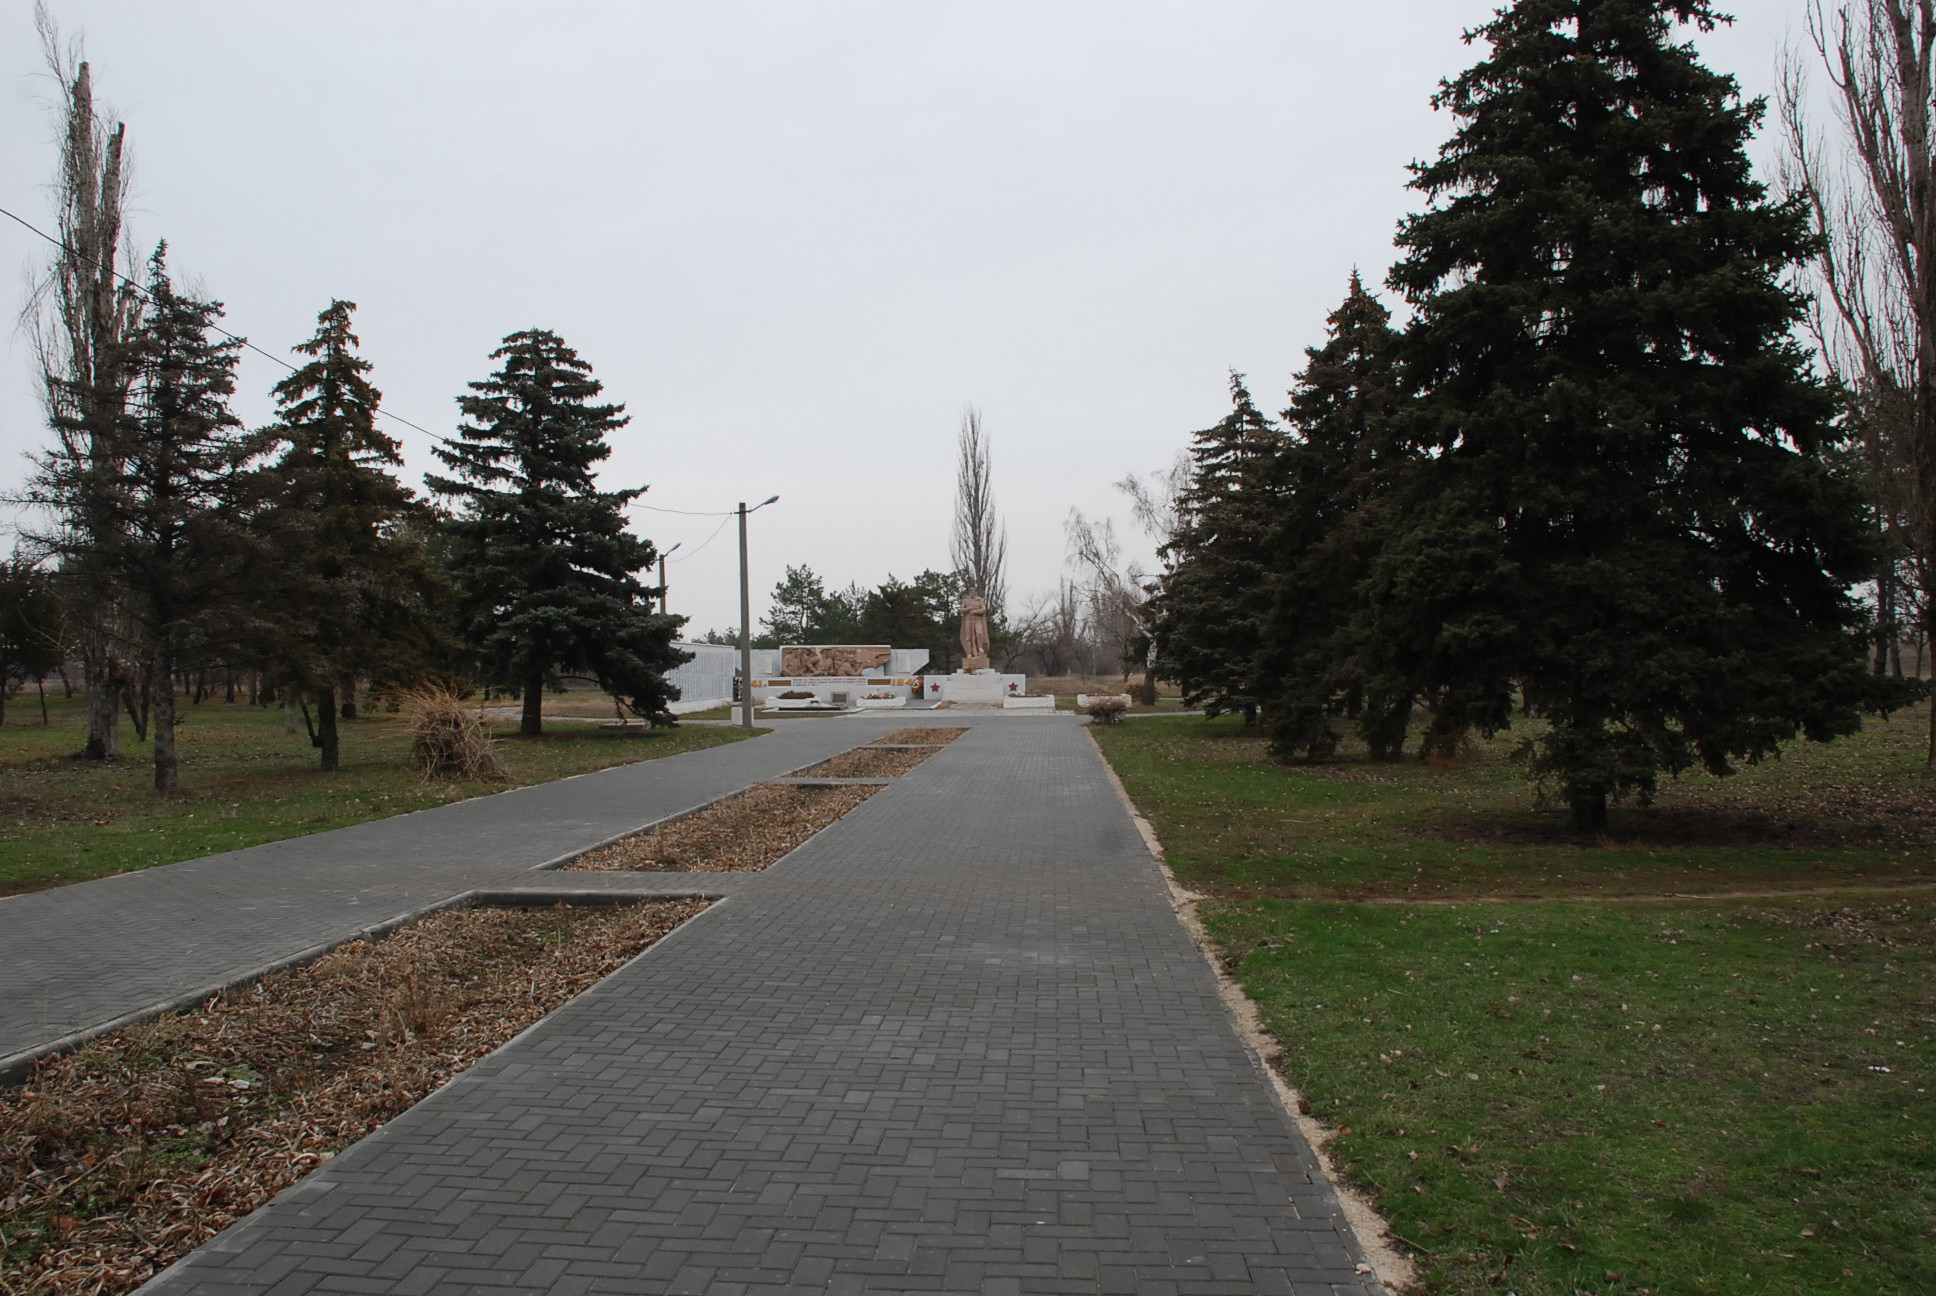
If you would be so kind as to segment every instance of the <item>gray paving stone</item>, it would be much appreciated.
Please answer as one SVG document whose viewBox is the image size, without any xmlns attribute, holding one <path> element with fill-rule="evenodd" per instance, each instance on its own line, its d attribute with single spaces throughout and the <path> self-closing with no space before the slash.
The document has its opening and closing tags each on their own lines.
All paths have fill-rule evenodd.
<svg viewBox="0 0 1936 1296">
<path fill-rule="evenodd" d="M 1209 970 L 1175 919 L 1166 890 L 1085 733 L 1066 717 L 994 717 L 898 780 L 764 874 L 747 875 L 706 913 L 151 1283 L 145 1292 L 652 1292 L 848 1292 L 1365 1293 L 1373 1290 L 1331 1193 L 1225 1013 Z M 828 753 L 862 740 L 861 721 L 813 724 Z"/>
<path fill-rule="evenodd" d="M 823 759 L 895 726 L 866 717 L 777 726 L 773 733 L 752 740 L 594 773 L 348 828 L 0 900 L 0 1059 L 184 996 L 213 991 L 272 962 L 351 938 L 358 932 L 432 907 L 474 888 L 531 885 L 530 873 L 549 861 Z M 575 887 L 653 886 L 655 882 L 579 881 L 599 875 L 579 874 Z"/>
</svg>

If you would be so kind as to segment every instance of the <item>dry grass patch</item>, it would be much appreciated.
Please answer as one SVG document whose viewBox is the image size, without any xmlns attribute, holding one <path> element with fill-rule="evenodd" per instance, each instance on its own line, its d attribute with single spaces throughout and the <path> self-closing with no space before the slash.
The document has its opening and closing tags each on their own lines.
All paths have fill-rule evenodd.
<svg viewBox="0 0 1936 1296">
<path fill-rule="evenodd" d="M 593 851 L 569 863 L 567 869 L 619 871 L 735 872 L 764 870 L 881 789 L 865 785 L 824 788 L 763 784 L 717 803 L 697 813 Z"/>
<path fill-rule="evenodd" d="M 418 1102 L 488 1052 L 610 973 L 706 906 L 687 900 L 590 909 L 474 910 L 436 914 L 377 943 L 351 943 L 316 962 L 212 999 L 203 1008 L 109 1035 L 72 1054 L 44 1061 L 23 1087 L 0 1094 L 0 1291 L 23 1296 L 107 1296 L 132 1289 L 348 1146 Z"/>
<path fill-rule="evenodd" d="M 897 744 L 920 745 L 945 745 L 951 743 L 967 731 L 966 727 L 906 727 L 873 741 L 876 746 Z"/>
</svg>

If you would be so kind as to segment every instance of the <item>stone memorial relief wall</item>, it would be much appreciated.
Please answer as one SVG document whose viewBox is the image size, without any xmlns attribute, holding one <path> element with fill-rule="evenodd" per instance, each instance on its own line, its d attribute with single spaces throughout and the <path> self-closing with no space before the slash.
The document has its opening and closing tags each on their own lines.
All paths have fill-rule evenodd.
<svg viewBox="0 0 1936 1296">
<path fill-rule="evenodd" d="M 881 645 L 834 645 L 830 646 L 783 646 L 780 651 L 780 674 L 789 677 L 859 677 L 867 670 L 888 666 L 892 653 L 891 647 Z"/>
</svg>

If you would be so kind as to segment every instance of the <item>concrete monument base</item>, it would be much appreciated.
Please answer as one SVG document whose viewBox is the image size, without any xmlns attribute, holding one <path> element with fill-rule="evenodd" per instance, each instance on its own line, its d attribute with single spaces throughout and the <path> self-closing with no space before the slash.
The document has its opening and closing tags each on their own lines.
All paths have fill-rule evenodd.
<svg viewBox="0 0 1936 1296">
<path fill-rule="evenodd" d="M 962 704 L 1000 705 L 1007 698 L 1023 694 L 1026 688 L 1026 676 L 1018 673 L 1000 673 L 990 670 L 974 672 L 959 671 L 948 675 L 929 675 L 924 678 L 923 700 L 933 702 L 950 701 Z"/>
</svg>

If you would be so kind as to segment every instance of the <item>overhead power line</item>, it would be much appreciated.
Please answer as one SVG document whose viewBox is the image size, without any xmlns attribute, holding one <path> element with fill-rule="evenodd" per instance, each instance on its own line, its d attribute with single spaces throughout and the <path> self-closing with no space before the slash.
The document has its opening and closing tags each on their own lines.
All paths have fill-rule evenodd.
<svg viewBox="0 0 1936 1296">
<path fill-rule="evenodd" d="M 627 506 L 648 509 L 646 510 L 690 516 L 715 517 L 730 517 L 735 515 L 738 510 L 712 511 L 695 511 L 670 508 L 646 504 L 634 500 Z"/>
<path fill-rule="evenodd" d="M 153 300 L 151 293 L 139 283 L 115 269 L 79 251 L 55 236 L 47 233 L 12 211 L 0 207 L 0 213 L 47 242 L 71 255 L 107 271 L 122 283 L 149 301 Z M 297 366 L 253 343 L 246 338 L 211 323 L 212 330 L 250 350 L 293 373 L 298 371 Z M 447 443 L 447 439 L 378 405 L 375 413 L 394 422 L 410 428 L 441 443 Z"/>
<path fill-rule="evenodd" d="M 10 210 L 0 207 L 0 213 L 43 240 L 69 254 L 102 269 L 146 300 L 153 301 L 152 294 L 138 282 L 115 269 L 81 252 L 57 237 L 46 232 Z M 298 371 L 298 366 L 243 337 L 211 323 L 213 331 L 293 373 Z M 440 444 L 451 445 L 451 440 L 378 405 L 374 413 L 416 431 Z M 635 501 L 630 506 L 658 512 L 691 516 L 731 518 L 736 510 L 714 511 L 692 511 L 645 504 Z M 698 548 L 703 548 L 714 536 L 710 536 Z"/>
</svg>

